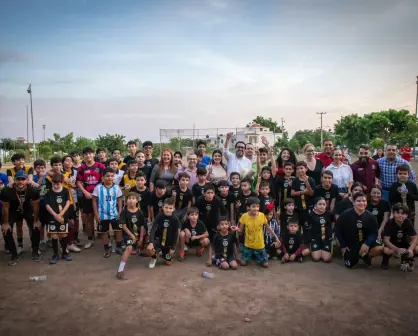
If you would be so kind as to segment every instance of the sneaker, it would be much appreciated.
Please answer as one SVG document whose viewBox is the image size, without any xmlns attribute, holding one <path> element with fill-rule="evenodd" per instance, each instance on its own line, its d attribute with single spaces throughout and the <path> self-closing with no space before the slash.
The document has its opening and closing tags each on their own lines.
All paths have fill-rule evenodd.
<svg viewBox="0 0 418 336">
<path fill-rule="evenodd" d="M 23 247 L 19 246 L 17 248 L 17 254 L 20 255 L 22 253 L 23 249 Z"/>
<path fill-rule="evenodd" d="M 71 255 L 67 254 L 63 254 L 62 257 L 63 261 L 64 260 L 68 262 L 73 260 L 72 259 Z"/>
<path fill-rule="evenodd" d="M 18 256 L 16 257 L 12 257 L 10 261 L 8 263 L 9 266 L 14 266 L 20 261 L 20 257 Z"/>
<path fill-rule="evenodd" d="M 68 249 L 68 251 L 77 253 L 81 252 L 81 249 L 76 246 L 75 244 L 70 244 L 72 245 L 69 245 L 67 249 Z"/>
<path fill-rule="evenodd" d="M 112 244 L 111 249 L 112 253 L 116 253 L 116 245 L 114 244 Z"/>
<path fill-rule="evenodd" d="M 83 247 L 83 245 L 80 240 L 81 239 L 76 239 L 75 241 L 75 245 L 79 247 Z"/>
<path fill-rule="evenodd" d="M 188 247 L 186 246 L 184 246 L 184 252 L 188 252 Z"/>
<path fill-rule="evenodd" d="M 39 249 L 41 251 L 45 251 L 47 250 L 47 246 L 46 241 L 44 241 L 44 240 L 40 242 Z"/>
<path fill-rule="evenodd" d="M 110 250 L 109 249 L 105 251 L 103 256 L 105 257 L 103 258 L 110 258 L 111 257 Z"/>
<path fill-rule="evenodd" d="M 49 263 L 49 264 L 54 265 L 58 262 L 58 257 L 59 256 L 53 255 Z"/>
<path fill-rule="evenodd" d="M 32 253 L 32 260 L 34 260 L 36 262 L 40 262 L 41 260 L 41 256 L 40 254 L 36 252 L 37 253 Z"/>
<path fill-rule="evenodd" d="M 362 257 L 362 258 L 364 262 L 367 266 L 369 268 L 371 268 L 372 264 L 372 262 L 371 257 L 367 254 Z"/>
<path fill-rule="evenodd" d="M 120 255 L 124 254 L 123 253 L 122 248 L 120 247 L 116 247 L 116 253 Z"/>
<path fill-rule="evenodd" d="M 90 240 L 86 243 L 88 244 L 85 244 L 84 248 L 86 249 L 90 249 L 93 245 L 93 241 L 91 240 Z"/>
<path fill-rule="evenodd" d="M 197 257 L 201 257 L 204 253 L 204 248 L 201 248 L 196 251 L 196 255 Z"/>
<path fill-rule="evenodd" d="M 149 264 L 149 268 L 151 269 L 155 268 L 155 267 L 157 260 L 156 258 L 151 258 L 151 260 Z"/>
<path fill-rule="evenodd" d="M 183 262 L 185 259 L 184 252 L 182 253 L 180 253 L 178 257 L 178 261 Z"/>
<path fill-rule="evenodd" d="M 127 280 L 127 279 L 124 274 L 124 272 L 117 272 L 117 279 L 122 280 Z"/>
</svg>

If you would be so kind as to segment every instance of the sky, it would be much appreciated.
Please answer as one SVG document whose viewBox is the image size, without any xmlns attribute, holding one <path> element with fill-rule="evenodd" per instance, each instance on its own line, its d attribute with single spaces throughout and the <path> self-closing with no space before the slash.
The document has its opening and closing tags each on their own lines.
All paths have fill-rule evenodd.
<svg viewBox="0 0 418 336">
<path fill-rule="evenodd" d="M 301 129 L 311 129 L 321 126 L 317 112 L 324 111 L 324 128 L 331 128 L 342 116 L 353 113 L 361 114 L 393 108 L 415 111 L 416 79 L 418 72 L 418 37 L 416 25 L 418 14 L 418 1 L 414 0 L 271 0 L 50 0 L 0 0 L 0 137 L 26 137 L 26 107 L 29 103 L 28 86 L 32 82 L 35 141 L 43 140 L 42 125 L 46 125 L 46 137 L 52 137 L 53 132 L 93 138 L 100 134 L 118 133 L 135 139 L 159 141 L 160 129 L 198 129 L 243 127 L 258 115 L 284 121 L 285 128 L 291 134 Z M 201 129 L 200 134 L 213 132 Z"/>
</svg>

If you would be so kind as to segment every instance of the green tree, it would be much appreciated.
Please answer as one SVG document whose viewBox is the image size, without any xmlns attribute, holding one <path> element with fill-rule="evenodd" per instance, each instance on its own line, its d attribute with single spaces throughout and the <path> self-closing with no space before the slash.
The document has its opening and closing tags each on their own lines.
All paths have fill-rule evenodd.
<svg viewBox="0 0 418 336">
<path fill-rule="evenodd" d="M 52 155 L 52 149 L 49 144 L 45 141 L 38 144 L 37 148 L 38 156 L 39 157 L 45 160 L 49 160 Z"/>
<path fill-rule="evenodd" d="M 314 145 L 315 147 L 320 148 L 322 147 L 321 138 L 321 130 L 319 129 L 312 130 L 304 129 L 306 130 L 301 130 L 296 132 L 293 138 L 297 140 L 301 147 L 302 148 L 305 144 L 310 143 Z M 324 130 L 322 132 L 323 136 L 323 139 L 333 139 L 333 136 L 328 132 Z"/>
<path fill-rule="evenodd" d="M 341 119 L 335 124 L 335 133 L 339 136 L 339 140 L 341 141 L 340 145 L 345 145 L 352 150 L 357 150 L 359 145 L 365 143 L 369 143 L 370 139 L 370 136 L 368 132 L 367 126 L 363 119 L 359 116 L 355 114 L 351 115 L 345 116 Z"/>
<path fill-rule="evenodd" d="M 299 153 L 299 151 L 301 147 L 301 145 L 298 140 L 294 137 L 289 141 L 289 148 L 293 150 L 294 152 Z"/>
<path fill-rule="evenodd" d="M 77 137 L 75 141 L 73 149 L 77 149 L 81 151 L 84 147 L 89 147 L 94 148 L 96 147 L 95 142 L 96 141 L 85 137 Z"/>
<path fill-rule="evenodd" d="M 260 125 L 264 127 L 268 127 L 270 131 L 277 133 L 281 133 L 281 128 L 276 121 L 272 120 L 272 118 L 265 118 L 262 116 L 258 116 L 251 121 L 251 122 L 246 125 L 246 127 L 250 127 L 255 123 Z"/>
<path fill-rule="evenodd" d="M 96 139 L 94 144 L 98 147 L 104 148 L 109 152 L 113 151 L 115 149 L 119 149 L 123 152 L 125 150 L 126 146 L 125 136 L 117 134 L 109 134 L 107 132 L 105 136 L 99 135 Z"/>
<path fill-rule="evenodd" d="M 15 150 L 16 146 L 16 141 L 11 139 L 12 138 L 3 138 L 0 140 L 1 142 L 1 148 L 7 151 L 11 150 Z"/>
<path fill-rule="evenodd" d="M 173 150 L 174 151 L 182 151 L 184 147 L 189 147 L 193 148 L 194 143 L 193 139 L 189 138 L 185 138 L 173 137 L 172 139 L 171 137 L 169 144 L 169 148 Z"/>
<path fill-rule="evenodd" d="M 380 138 L 374 138 L 374 139 L 370 141 L 370 145 L 373 149 L 377 149 L 379 148 L 383 149 L 384 147 L 385 142 L 384 139 Z"/>
<path fill-rule="evenodd" d="M 57 133 L 53 133 L 53 139 L 48 139 L 47 141 L 53 152 L 60 152 L 67 153 L 72 149 L 73 149 L 75 144 L 74 141 L 73 133 L 72 132 L 62 137 Z"/>
<path fill-rule="evenodd" d="M 285 147 L 289 147 L 289 141 L 288 132 L 284 131 L 282 137 L 277 139 L 275 144 L 274 145 L 277 153 L 278 151 L 278 150 Z"/>
</svg>

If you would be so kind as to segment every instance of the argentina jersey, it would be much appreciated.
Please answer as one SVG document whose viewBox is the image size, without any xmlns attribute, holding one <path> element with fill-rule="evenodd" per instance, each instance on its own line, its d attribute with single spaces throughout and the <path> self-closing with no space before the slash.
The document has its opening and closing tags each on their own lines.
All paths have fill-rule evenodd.
<svg viewBox="0 0 418 336">
<path fill-rule="evenodd" d="M 97 199 L 98 214 L 101 220 L 110 220 L 118 218 L 118 198 L 122 197 L 122 193 L 120 187 L 116 185 L 112 185 L 112 186 L 108 188 L 102 184 L 100 184 L 95 187 L 93 194 Z"/>
</svg>

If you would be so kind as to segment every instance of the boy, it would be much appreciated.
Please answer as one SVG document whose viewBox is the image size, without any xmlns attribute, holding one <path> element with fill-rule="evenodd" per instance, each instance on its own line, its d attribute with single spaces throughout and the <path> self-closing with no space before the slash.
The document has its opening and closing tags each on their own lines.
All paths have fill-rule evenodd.
<svg viewBox="0 0 418 336">
<path fill-rule="evenodd" d="M 51 177 L 52 187 L 48 192 L 45 198 L 45 205 L 49 215 L 47 230 L 52 239 L 53 255 L 49 263 L 53 265 L 57 263 L 59 258 L 58 243 L 58 239 L 60 241 L 62 252 L 62 258 L 66 261 L 72 261 L 72 257 L 67 252 L 68 236 L 68 211 L 71 205 L 70 202 L 70 191 L 66 188 L 63 187 L 64 177 L 61 173 L 53 173 L 55 174 Z"/>
<path fill-rule="evenodd" d="M 230 191 L 230 187 L 228 181 L 226 180 L 221 180 L 218 184 L 218 196 L 222 202 L 227 212 L 227 220 L 231 222 L 235 222 L 234 216 L 235 212 L 235 208 L 236 198 L 232 192 Z"/>
<path fill-rule="evenodd" d="M 326 210 L 334 213 L 336 203 L 340 198 L 338 189 L 338 185 L 332 184 L 333 177 L 333 173 L 328 170 L 324 170 L 321 175 L 321 184 L 314 188 L 314 198 L 321 197 L 326 200 L 327 206 Z"/>
<path fill-rule="evenodd" d="M 191 206 L 193 198 L 192 193 L 188 187 L 190 179 L 189 175 L 186 173 L 180 173 L 178 176 L 179 185 L 174 185 L 172 191 L 172 195 L 175 199 L 175 209 L 176 209 L 174 213 L 181 221 L 185 221 L 187 216 L 188 210 Z"/>
<path fill-rule="evenodd" d="M 34 176 L 34 182 L 40 187 L 38 187 L 40 194 L 40 202 L 39 215 L 39 219 L 41 223 L 40 234 L 40 244 L 39 248 L 41 252 L 46 251 L 47 247 L 47 244 L 45 240 L 45 228 L 48 223 L 48 218 L 49 214 L 45 206 L 45 197 L 47 193 L 51 188 L 52 186 L 46 178 L 46 164 L 44 160 L 40 159 L 34 161 L 34 169 L 36 173 Z"/>
<path fill-rule="evenodd" d="M 275 260 L 281 253 L 280 246 L 280 242 L 275 242 L 273 235 L 264 228 L 264 236 L 265 248 L 267 255 L 270 260 L 271 256 Z M 277 237 L 280 237 L 281 231 L 280 233 L 280 228 L 275 218 L 274 219 L 275 208 L 273 203 L 271 203 L 265 207 L 264 213 L 268 222 L 268 226 L 273 230 Z"/>
<path fill-rule="evenodd" d="M 408 217 L 412 223 L 415 223 L 415 203 L 418 199 L 418 190 L 416 184 L 408 179 L 410 171 L 410 166 L 407 164 L 401 164 L 396 168 L 397 178 L 398 181 L 394 183 L 391 187 L 389 191 L 389 202 L 392 204 L 400 203 L 404 206 L 407 206 L 409 209 L 409 215 Z"/>
<path fill-rule="evenodd" d="M 299 223 L 291 219 L 287 225 L 287 229 L 285 231 L 282 236 L 282 242 L 281 246 L 282 248 L 282 256 L 281 254 L 282 263 L 284 263 L 296 261 L 303 262 L 302 251 L 304 250 L 304 246 L 302 237 L 299 231 Z"/>
<path fill-rule="evenodd" d="M 147 177 L 151 175 L 151 171 L 149 166 L 145 165 L 145 155 L 143 151 L 138 151 L 136 154 L 136 159 L 138 166 L 138 171 L 140 171 L 144 173 Z"/>
<path fill-rule="evenodd" d="M 263 228 L 274 236 L 275 242 L 279 244 L 279 239 L 274 231 L 270 227 L 264 214 L 260 212 L 259 213 L 260 201 L 257 197 L 250 197 L 247 201 L 247 203 L 249 210 L 240 217 L 239 224 L 239 232 L 244 233 L 245 239 L 243 252 L 241 258 L 241 265 L 246 266 L 248 261 L 255 257 L 258 264 L 265 268 L 268 268 L 268 258 L 265 249 L 264 237 L 263 232 Z"/>
<path fill-rule="evenodd" d="M 11 160 L 14 166 L 13 168 L 7 169 L 6 173 L 8 177 L 8 184 L 11 188 L 12 187 L 14 182 L 14 178 L 17 171 L 21 170 L 25 171 L 28 176 L 28 183 L 32 185 L 33 177 L 33 168 L 29 166 L 25 166 L 25 156 L 22 154 L 16 154 L 12 155 Z"/>
<path fill-rule="evenodd" d="M 291 194 L 291 190 L 292 182 L 294 179 L 294 166 L 291 162 L 286 162 L 284 165 L 284 172 L 285 176 L 283 177 L 276 177 L 276 194 L 277 192 L 276 198 L 277 204 L 280 212 L 284 210 L 284 200 L 288 199 L 289 198 Z"/>
<path fill-rule="evenodd" d="M 8 178 L 6 174 L 0 172 L 0 199 L 1 201 L 1 193 L 2 189 L 8 185 Z M 0 214 L 2 213 L 2 205 L 0 201 Z M 5 253 L 8 254 L 11 252 L 9 251 L 8 251 L 5 247 Z M 1 171 L 2 165 L 1 160 L 0 162 L 0 169 Z"/>
<path fill-rule="evenodd" d="M 143 248 L 143 244 L 145 233 L 145 220 L 143 215 L 141 211 L 138 207 L 138 195 L 132 192 L 127 194 L 126 202 L 126 206 L 123 210 L 120 217 L 120 224 L 122 224 L 122 233 L 126 248 L 121 258 L 117 273 L 117 278 L 120 280 L 125 280 L 127 279 L 124 274 L 124 269 L 129 257 L 133 251 L 133 247 L 136 243 L 141 250 Z M 139 240 L 137 234 L 137 233 L 139 233 Z"/>
<path fill-rule="evenodd" d="M 79 210 L 79 215 L 81 215 L 82 222 L 83 228 L 83 232 L 87 231 L 86 230 L 86 223 L 87 221 L 85 215 L 83 211 L 83 193 L 77 185 L 77 180 L 76 182 L 76 186 L 77 186 L 76 190 L 77 194 L 77 202 Z M 82 162 L 80 153 L 78 150 L 74 150 L 70 152 L 70 154 L 73 159 L 73 167 L 78 170 L 81 166 Z M 79 239 L 77 237 L 76 242 L 77 246 L 82 246 Z M 78 214 L 77 217 L 79 217 Z"/>
<path fill-rule="evenodd" d="M 150 218 L 153 222 L 155 218 L 162 210 L 165 199 L 169 198 L 172 196 L 168 194 L 166 186 L 166 182 L 163 180 L 158 180 L 155 185 L 155 191 L 152 192 L 151 197 L 151 207 Z"/>
<path fill-rule="evenodd" d="M 229 221 L 225 218 L 221 216 L 219 224 L 219 230 L 216 234 L 213 241 L 214 259 L 213 261 L 220 269 L 225 270 L 230 269 L 235 270 L 239 267 L 235 257 L 237 255 L 237 237 L 234 231 L 229 231 L 230 227 Z M 236 230 L 236 227 L 233 228 Z"/>
<path fill-rule="evenodd" d="M 284 200 L 283 205 L 284 209 L 285 210 L 280 213 L 280 226 L 282 234 L 286 231 L 287 226 L 291 220 L 295 222 L 300 223 L 298 213 L 295 212 L 295 203 L 294 199 L 290 198 L 288 198 Z"/>
<path fill-rule="evenodd" d="M 106 166 L 107 167 L 111 168 L 114 172 L 114 184 L 119 185 L 121 182 L 125 172 L 119 168 L 119 165 L 117 159 L 113 157 L 108 160 L 107 159 Z"/>
<path fill-rule="evenodd" d="M 240 181 L 241 183 L 241 178 L 240 174 L 236 172 L 232 172 L 230 175 L 231 185 L 230 190 L 231 192 L 234 196 L 236 200 L 238 199 L 241 193 L 241 186 Z"/>
<path fill-rule="evenodd" d="M 416 231 L 413 224 L 408 218 L 409 208 L 400 203 L 396 203 L 392 208 L 393 216 L 386 224 L 384 231 L 384 243 L 382 263 L 381 267 L 388 270 L 390 257 L 396 254 L 401 256 L 401 270 L 413 272 L 414 256 L 418 254 L 417 239 Z"/>
<path fill-rule="evenodd" d="M 124 163 L 122 159 L 121 150 L 119 149 L 114 149 L 112 152 L 112 158 L 117 159 L 118 169 L 124 172 L 126 172 L 127 167 L 125 163 Z"/>
<path fill-rule="evenodd" d="M 136 174 L 136 186 L 131 189 L 131 193 L 132 192 L 138 195 L 139 206 L 147 222 L 147 223 L 151 223 L 152 200 L 152 194 L 146 186 L 146 175 L 141 171 Z"/>
<path fill-rule="evenodd" d="M 207 182 L 206 183 L 207 177 L 207 172 L 206 168 L 202 167 L 200 167 L 199 169 L 198 167 L 196 174 L 198 178 L 198 182 L 192 186 L 193 204 L 195 204 L 197 199 L 202 196 L 204 195 L 205 189 Z"/>
<path fill-rule="evenodd" d="M 93 149 L 89 147 L 85 147 L 83 150 L 84 162 L 78 169 L 77 180 L 77 186 L 83 194 L 83 199 L 82 199 L 84 218 L 86 225 L 86 230 L 88 237 L 88 241 L 84 248 L 88 249 L 93 246 L 94 224 L 94 213 L 92 200 L 93 196 L 92 193 L 97 185 L 101 182 L 102 176 L 102 172 L 104 168 L 103 164 L 94 161 L 94 153 Z"/>
<path fill-rule="evenodd" d="M 148 255 L 151 259 L 149 266 L 151 269 L 155 267 L 157 260 L 157 251 L 160 250 L 166 266 L 170 266 L 172 263 L 172 258 L 174 254 L 181 225 L 179 219 L 173 214 L 174 210 L 174 202 L 172 198 L 168 198 L 164 200 L 162 212 L 157 215 L 153 223 L 150 235 L 150 241 L 147 250 Z"/>
<path fill-rule="evenodd" d="M 262 181 L 259 186 L 259 196 L 258 196 L 260 200 L 260 212 L 265 212 L 267 206 L 271 204 L 274 204 L 273 198 L 269 196 L 270 192 L 270 186 L 268 182 L 266 181 Z"/>
<path fill-rule="evenodd" d="M 143 145 L 143 149 L 145 156 L 145 162 L 144 160 L 145 166 L 147 166 L 149 169 L 151 175 L 151 173 L 155 165 L 159 163 L 159 160 L 155 158 L 152 157 L 153 149 L 153 143 L 150 141 L 144 141 Z M 150 177 L 150 175 L 147 177 L 148 181 Z"/>
<path fill-rule="evenodd" d="M 102 237 L 104 248 L 104 258 L 110 258 L 109 243 L 109 238 L 108 234 L 110 225 L 111 225 L 116 237 L 116 251 L 118 254 L 122 254 L 122 224 L 119 223 L 120 214 L 122 210 L 122 193 L 119 187 L 113 183 L 114 171 L 110 168 L 105 168 L 103 171 L 103 183 L 96 186 L 92 194 L 93 196 L 93 207 L 95 219 L 98 224 L 98 230 Z"/>
<path fill-rule="evenodd" d="M 105 149 L 100 147 L 96 149 L 96 154 L 95 161 L 99 162 L 105 165 L 107 160 L 107 153 Z"/>
<path fill-rule="evenodd" d="M 131 160 L 127 162 L 127 167 L 128 165 L 127 171 L 124 175 L 120 182 L 119 186 L 124 192 L 124 196 L 126 197 L 129 192 L 130 192 L 131 188 L 135 187 L 136 183 L 136 175 L 138 171 L 138 164 L 135 160 Z"/>
<path fill-rule="evenodd" d="M 199 218 L 204 224 L 208 231 L 209 235 L 209 239 L 212 244 L 217 228 L 218 220 L 220 216 L 226 216 L 226 210 L 222 202 L 215 194 L 215 190 L 213 185 L 207 184 L 204 196 L 199 198 L 196 202 L 196 207 L 199 211 Z M 212 247 L 210 244 L 209 249 L 209 257 L 207 263 L 208 266 L 212 265 Z"/>
<path fill-rule="evenodd" d="M 199 220 L 199 211 L 196 207 L 192 207 L 187 209 L 187 219 L 184 223 L 182 227 L 182 231 L 180 233 L 180 238 L 179 240 L 180 244 L 179 261 L 184 261 L 184 246 L 186 245 L 189 247 L 199 247 L 196 251 L 196 256 L 201 257 L 204 253 L 204 248 L 209 246 L 210 242 L 208 238 L 209 234 L 203 222 Z"/>
<path fill-rule="evenodd" d="M 239 195 L 236 203 L 237 209 L 237 221 L 238 221 L 240 217 L 248 211 L 248 209 L 247 200 L 251 197 L 257 197 L 257 195 L 255 192 L 251 191 L 251 188 L 252 182 L 250 178 L 244 178 L 241 182 L 241 191 L 240 195 Z"/>
<path fill-rule="evenodd" d="M 135 141 L 131 140 L 127 142 L 127 146 L 128 154 L 124 159 L 123 162 L 126 164 L 128 164 L 129 161 L 135 160 L 135 156 L 137 151 L 137 145 Z"/>
</svg>

